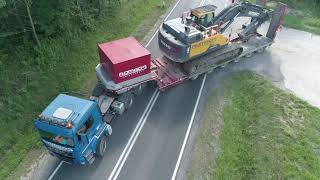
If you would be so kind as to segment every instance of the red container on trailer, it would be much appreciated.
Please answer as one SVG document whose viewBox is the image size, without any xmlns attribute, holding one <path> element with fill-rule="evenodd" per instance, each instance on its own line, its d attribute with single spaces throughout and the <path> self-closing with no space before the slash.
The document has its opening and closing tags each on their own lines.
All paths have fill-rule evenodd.
<svg viewBox="0 0 320 180">
<path fill-rule="evenodd" d="M 118 40 L 106 43 L 100 44 L 98 45 L 98 49 L 100 58 L 100 62 L 103 66 L 106 71 L 111 77 L 115 83 L 120 83 L 150 73 L 151 56 L 150 52 L 146 49 L 133 37 L 129 37 L 127 38 Z"/>
</svg>

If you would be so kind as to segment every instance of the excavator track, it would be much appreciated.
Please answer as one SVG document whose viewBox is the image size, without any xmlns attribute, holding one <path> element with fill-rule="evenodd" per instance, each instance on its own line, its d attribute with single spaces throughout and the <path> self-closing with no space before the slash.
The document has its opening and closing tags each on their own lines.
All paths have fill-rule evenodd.
<svg viewBox="0 0 320 180">
<path fill-rule="evenodd" d="M 196 77 L 201 74 L 207 72 L 208 72 L 218 67 L 223 66 L 224 66 L 229 62 L 235 59 L 241 55 L 243 51 L 243 47 L 237 44 L 230 44 L 226 46 L 225 47 L 218 50 L 201 56 L 189 62 L 183 64 L 182 67 L 185 72 L 191 77 Z"/>
</svg>

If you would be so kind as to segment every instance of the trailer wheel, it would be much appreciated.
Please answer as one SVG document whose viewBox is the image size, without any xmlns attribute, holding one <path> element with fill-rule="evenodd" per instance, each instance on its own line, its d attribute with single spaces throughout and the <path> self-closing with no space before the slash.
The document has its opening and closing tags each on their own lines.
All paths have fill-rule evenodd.
<svg viewBox="0 0 320 180">
<path fill-rule="evenodd" d="M 99 143 L 97 147 L 97 154 L 99 157 L 103 157 L 105 153 L 107 146 L 107 137 L 104 135 L 103 134 L 99 141 Z"/>
</svg>

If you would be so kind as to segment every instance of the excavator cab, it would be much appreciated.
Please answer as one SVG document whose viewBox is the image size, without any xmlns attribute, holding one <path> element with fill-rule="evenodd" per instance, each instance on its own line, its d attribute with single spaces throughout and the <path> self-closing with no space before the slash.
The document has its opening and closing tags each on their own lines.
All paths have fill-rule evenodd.
<svg viewBox="0 0 320 180">
<path fill-rule="evenodd" d="M 206 28 L 210 26 L 212 21 L 215 16 L 215 11 L 217 8 L 216 6 L 212 5 L 205 5 L 191 10 L 191 16 L 193 23 L 194 23 L 202 28 Z"/>
</svg>

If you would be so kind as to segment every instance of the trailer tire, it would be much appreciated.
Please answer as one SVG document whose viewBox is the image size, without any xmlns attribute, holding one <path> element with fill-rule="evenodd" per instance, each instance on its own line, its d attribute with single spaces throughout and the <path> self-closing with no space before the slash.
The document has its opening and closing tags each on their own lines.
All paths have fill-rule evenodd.
<svg viewBox="0 0 320 180">
<path fill-rule="evenodd" d="M 103 157 L 105 153 L 107 146 L 107 137 L 104 135 L 102 135 L 97 146 L 97 154 L 99 157 Z"/>
</svg>

